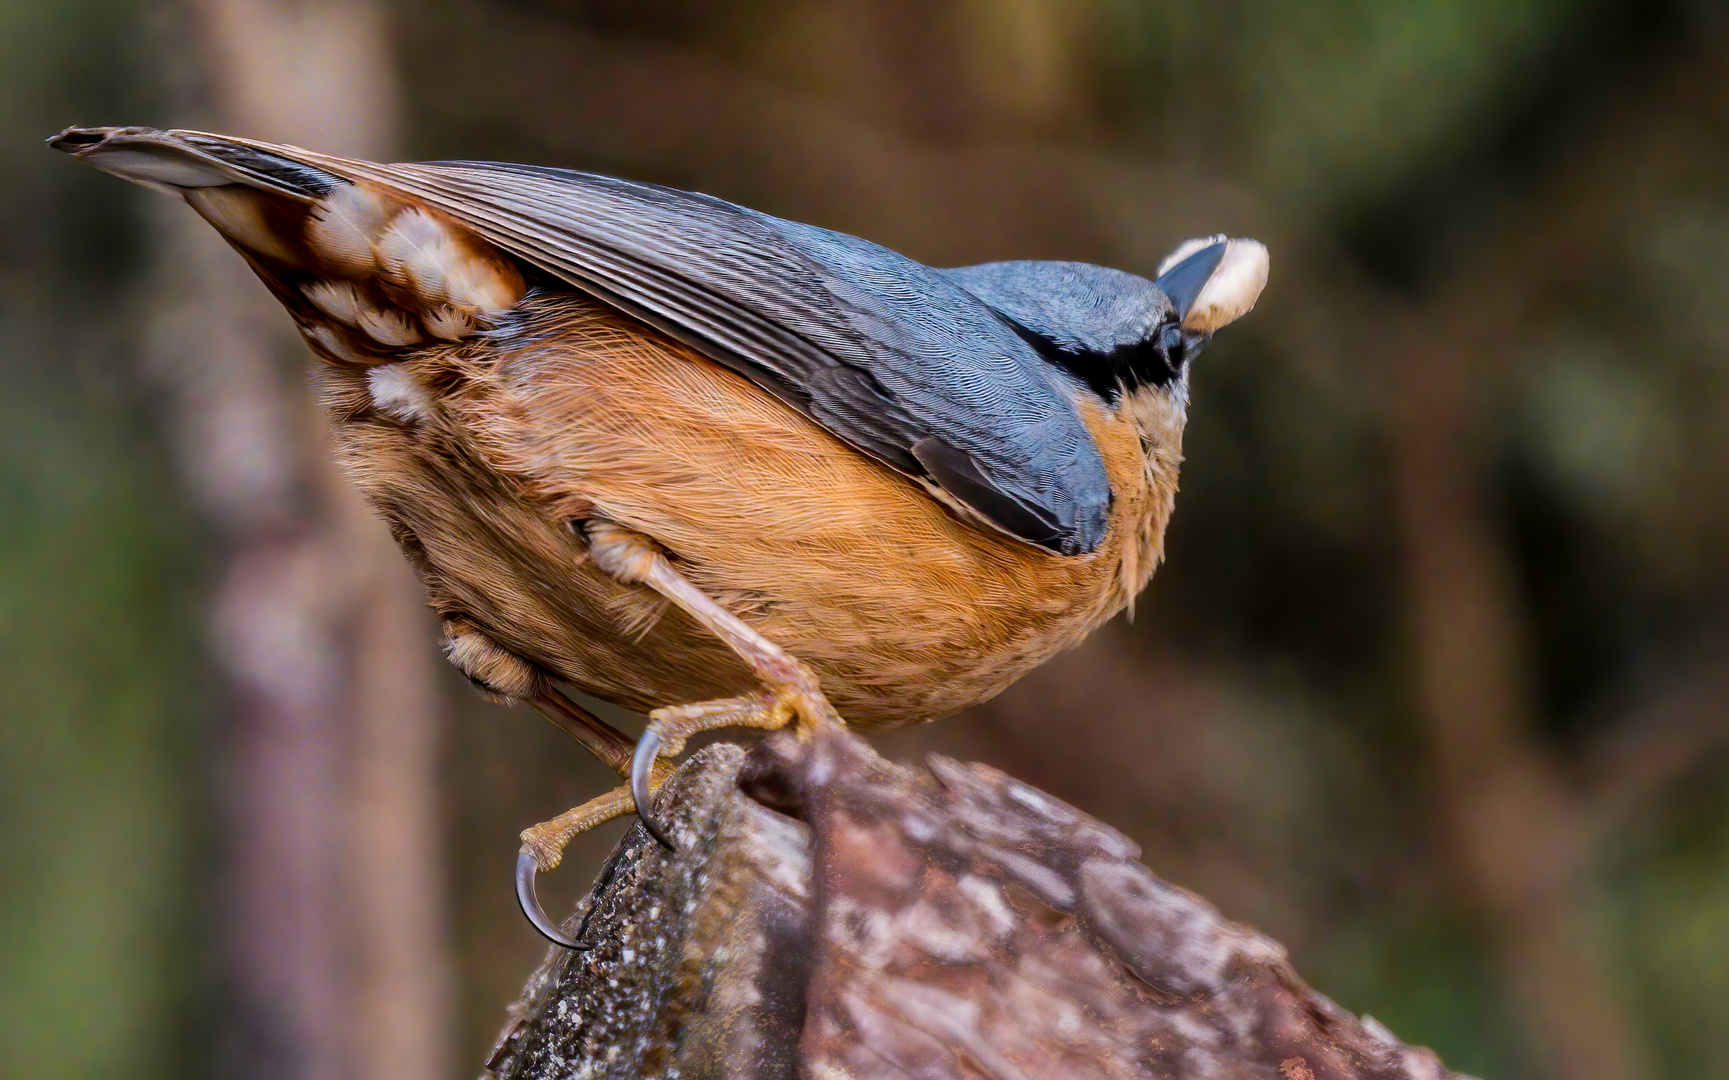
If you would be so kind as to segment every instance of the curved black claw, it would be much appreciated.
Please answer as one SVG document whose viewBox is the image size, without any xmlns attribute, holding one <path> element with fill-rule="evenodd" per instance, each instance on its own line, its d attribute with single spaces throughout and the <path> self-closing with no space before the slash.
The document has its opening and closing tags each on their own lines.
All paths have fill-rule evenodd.
<svg viewBox="0 0 1729 1080">
<path fill-rule="evenodd" d="M 526 847 L 519 853 L 515 874 L 517 898 L 522 912 L 534 928 L 552 943 L 569 950 L 582 951 L 589 947 L 579 941 L 566 937 L 544 912 L 538 900 L 536 889 L 536 880 L 539 870 L 539 864 L 533 852 Z"/>
<path fill-rule="evenodd" d="M 638 816 L 649 833 L 670 852 L 677 852 L 677 846 L 664 828 L 655 818 L 651 778 L 654 765 L 658 758 L 662 742 L 660 735 L 650 727 L 637 741 L 632 760 L 630 785 Z"/>
</svg>

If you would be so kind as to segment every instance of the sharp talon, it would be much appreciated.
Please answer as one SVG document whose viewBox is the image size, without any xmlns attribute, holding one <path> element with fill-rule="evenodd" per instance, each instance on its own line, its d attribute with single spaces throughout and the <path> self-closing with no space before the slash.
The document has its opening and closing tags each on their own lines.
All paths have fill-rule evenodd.
<svg viewBox="0 0 1729 1080">
<path fill-rule="evenodd" d="M 655 817 L 651 781 L 652 771 L 662 745 L 661 736 L 651 728 L 643 733 L 637 742 L 632 760 L 630 785 L 638 816 L 649 833 L 670 852 L 675 852 L 679 849 Z"/>
<path fill-rule="evenodd" d="M 542 935 L 554 944 L 571 951 L 584 951 L 590 946 L 566 937 L 544 912 L 537 897 L 536 880 L 539 870 L 539 864 L 534 852 L 525 846 L 519 854 L 516 869 L 516 892 L 521 910 L 533 927 Z"/>
</svg>

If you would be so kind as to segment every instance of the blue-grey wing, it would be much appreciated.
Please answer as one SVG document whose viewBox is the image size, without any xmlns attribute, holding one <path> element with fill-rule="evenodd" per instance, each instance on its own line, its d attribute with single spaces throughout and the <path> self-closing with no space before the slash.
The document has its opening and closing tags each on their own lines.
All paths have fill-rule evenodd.
<svg viewBox="0 0 1729 1080">
<path fill-rule="evenodd" d="M 424 200 L 525 261 L 642 319 L 748 377 L 838 437 L 896 469 L 932 484 L 993 525 L 1029 543 L 1067 555 L 1091 552 L 1105 537 L 1111 494 L 1104 464 L 1075 403 L 1080 384 L 1044 360 L 999 316 L 939 272 L 859 238 L 767 216 L 711 197 L 582 173 L 516 165 L 459 162 L 377 166 L 378 179 Z"/>
</svg>

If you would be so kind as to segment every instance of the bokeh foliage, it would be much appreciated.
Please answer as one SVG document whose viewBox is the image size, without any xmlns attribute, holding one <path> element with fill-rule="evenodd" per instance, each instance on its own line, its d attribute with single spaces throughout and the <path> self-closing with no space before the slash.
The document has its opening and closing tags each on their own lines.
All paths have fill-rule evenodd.
<svg viewBox="0 0 1729 1080">
<path fill-rule="evenodd" d="M 139 203 L 115 197 L 99 177 L 68 175 L 39 141 L 78 116 L 148 110 L 153 80 L 134 48 L 140 13 L 128 4 L 89 2 L 0 4 L 0 435 L 0 652 L 7 660 L 0 691 L 0 1076 L 182 1076 L 200 1058 L 194 1013 L 204 961 L 195 924 L 206 901 L 201 814 L 207 762 L 203 749 L 209 695 L 200 688 L 198 601 L 199 535 L 173 479 L 135 369 L 142 318 L 134 289 L 147 264 Z"/>
</svg>

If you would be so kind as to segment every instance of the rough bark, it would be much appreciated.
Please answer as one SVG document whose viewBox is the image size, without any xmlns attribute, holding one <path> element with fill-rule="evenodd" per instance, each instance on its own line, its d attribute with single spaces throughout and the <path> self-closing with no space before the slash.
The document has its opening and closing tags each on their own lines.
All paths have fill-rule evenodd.
<svg viewBox="0 0 1729 1080">
<path fill-rule="evenodd" d="M 1431 1050 L 1405 1046 L 1371 1018 L 1358 1019 L 1304 984 L 1276 942 L 1226 919 L 1202 898 L 1161 880 L 1138 862 L 1139 848 L 1115 830 L 996 770 L 932 755 L 920 769 L 890 764 L 852 734 L 835 733 L 804 743 L 778 735 L 748 753 L 723 743 L 696 754 L 671 780 L 659 800 L 682 850 L 668 856 L 638 827 L 629 832 L 567 927 L 592 946 L 583 953 L 552 949 L 517 1004 L 485 1072 L 487 1080 L 624 1077 L 826 1078 L 1265 1077 L 1286 1080 L 1450 1077 Z"/>
</svg>

